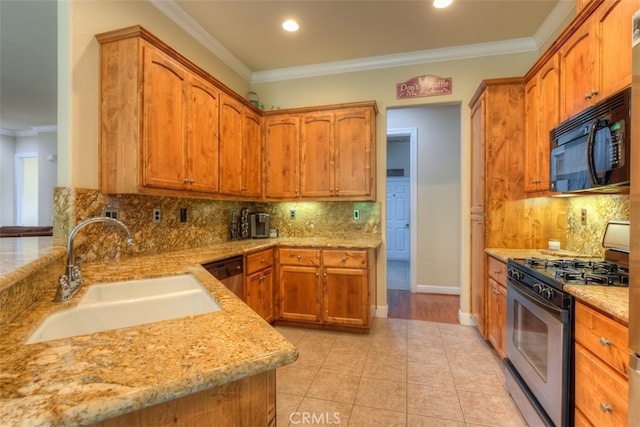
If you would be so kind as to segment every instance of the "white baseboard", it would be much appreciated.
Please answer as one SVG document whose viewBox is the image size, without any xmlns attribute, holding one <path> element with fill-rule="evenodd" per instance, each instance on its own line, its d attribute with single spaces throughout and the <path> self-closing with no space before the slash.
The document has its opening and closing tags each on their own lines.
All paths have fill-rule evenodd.
<svg viewBox="0 0 640 427">
<path fill-rule="evenodd" d="M 388 305 L 384 305 L 386 306 L 377 306 L 376 310 L 375 317 L 386 318 L 388 317 Z"/>
<path fill-rule="evenodd" d="M 458 314 L 458 318 L 461 325 L 473 326 L 477 326 L 476 325 L 470 314 L 471 313 L 466 313 L 459 309 Z"/>
<path fill-rule="evenodd" d="M 427 293 L 437 294 L 441 294 L 460 295 L 460 288 L 458 287 L 437 286 L 431 285 L 427 285 L 417 284 L 416 288 L 416 292 Z"/>
</svg>

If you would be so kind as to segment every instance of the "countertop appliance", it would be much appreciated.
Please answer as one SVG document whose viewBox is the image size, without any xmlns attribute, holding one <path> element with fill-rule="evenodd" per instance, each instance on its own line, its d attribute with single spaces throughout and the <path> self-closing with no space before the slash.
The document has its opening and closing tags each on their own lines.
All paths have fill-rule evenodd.
<svg viewBox="0 0 640 427">
<path fill-rule="evenodd" d="M 574 301 L 572 296 L 562 290 L 566 284 L 609 286 L 629 286 L 629 221 L 610 221 L 602 239 L 605 250 L 605 259 L 584 258 L 576 259 L 561 258 L 555 259 L 529 258 L 508 260 L 507 300 L 506 384 L 509 391 L 524 417 L 530 425 L 573 426 L 574 399 L 573 334 Z"/>
<path fill-rule="evenodd" d="M 270 234 L 270 218 L 269 214 L 265 213 L 251 213 L 250 216 L 250 238 L 268 238 Z"/>
<path fill-rule="evenodd" d="M 631 97 L 631 89 L 625 89 L 587 109 L 557 126 L 551 131 L 550 174 L 551 190 L 561 192 L 619 192 L 621 186 L 628 186 L 630 181 Z"/>
<path fill-rule="evenodd" d="M 242 300 L 244 300 L 243 277 L 243 256 L 236 256 L 230 258 L 208 263 L 202 265 L 206 270 L 216 278 Z"/>
<path fill-rule="evenodd" d="M 640 281 L 640 221 L 640 153 L 636 149 L 631 160 L 632 166 L 632 182 L 630 199 L 631 203 L 631 232 L 634 237 L 630 250 L 631 259 L 630 266 L 630 272 L 631 276 L 629 292 L 629 347 L 632 352 L 628 371 L 629 384 L 628 405 L 628 426 L 640 426 Z M 640 38 L 636 32 L 640 32 L 640 10 L 633 15 L 633 30 L 634 28 L 632 59 L 632 121 L 640 124 Z M 632 131 L 632 140 L 637 146 L 640 142 L 640 126 L 633 126 Z"/>
</svg>

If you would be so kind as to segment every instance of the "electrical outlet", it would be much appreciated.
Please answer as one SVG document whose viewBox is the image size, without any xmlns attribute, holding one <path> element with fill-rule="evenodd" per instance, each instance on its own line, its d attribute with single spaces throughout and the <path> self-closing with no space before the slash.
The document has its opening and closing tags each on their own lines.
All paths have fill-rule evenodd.
<svg viewBox="0 0 640 427">
<path fill-rule="evenodd" d="M 355 220 L 359 220 L 360 218 L 360 214 L 359 209 L 354 209 L 353 212 L 353 219 Z"/>
<path fill-rule="evenodd" d="M 161 219 L 161 210 L 157 208 L 153 209 L 153 222 L 156 223 L 160 223 Z"/>
<path fill-rule="evenodd" d="M 587 209 L 582 209 L 581 212 L 581 223 L 582 225 L 586 225 L 587 223 Z"/>
<path fill-rule="evenodd" d="M 103 208 L 103 212 L 102 216 L 110 218 L 117 220 L 119 219 L 118 210 L 117 208 L 109 207 L 105 207 L 107 208 Z M 113 223 L 104 221 L 102 225 L 106 227 L 110 226 L 113 226 Z"/>
<path fill-rule="evenodd" d="M 290 218 L 291 220 L 295 220 L 296 218 L 296 210 L 292 209 L 290 211 Z"/>
</svg>

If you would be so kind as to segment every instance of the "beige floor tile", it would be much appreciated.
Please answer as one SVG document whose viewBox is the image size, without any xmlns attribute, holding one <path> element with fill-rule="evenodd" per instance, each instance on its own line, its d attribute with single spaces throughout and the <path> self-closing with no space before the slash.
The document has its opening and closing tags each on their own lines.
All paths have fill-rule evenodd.
<svg viewBox="0 0 640 427">
<path fill-rule="evenodd" d="M 442 338 L 439 334 L 416 332 L 409 331 L 407 334 L 407 345 L 410 346 L 414 345 L 429 346 L 435 346 L 444 348 L 444 342 Z"/>
<path fill-rule="evenodd" d="M 403 382 L 407 382 L 407 365 L 406 358 L 389 356 L 382 353 L 371 353 L 367 356 L 362 373 L 362 377 L 384 379 L 394 381 Z"/>
<path fill-rule="evenodd" d="M 448 367 L 444 367 L 439 364 L 429 364 L 425 363 L 407 362 L 407 382 L 412 383 L 426 385 L 433 387 L 451 389 L 455 389 L 454 377 L 452 375 Z"/>
<path fill-rule="evenodd" d="M 317 372 L 320 368 L 324 362 L 326 358 L 326 353 L 318 352 L 308 349 L 299 350 L 299 355 L 297 360 L 290 365 L 287 365 L 294 367 L 302 369 L 307 369 L 312 370 Z"/>
<path fill-rule="evenodd" d="M 296 412 L 303 398 L 302 396 L 291 395 L 286 393 L 276 393 L 277 426 L 287 426 L 290 421 L 291 415 Z"/>
<path fill-rule="evenodd" d="M 310 351 L 316 353 L 326 355 L 330 351 L 336 340 L 336 335 L 324 335 L 314 332 L 304 335 L 296 344 L 296 346 L 300 352 L 306 351 Z"/>
<path fill-rule="evenodd" d="M 490 361 L 485 352 L 481 351 L 477 352 L 471 351 L 447 351 L 447 359 L 452 370 L 459 369 L 472 368 L 476 370 L 480 370 L 495 373 L 494 365 Z"/>
<path fill-rule="evenodd" d="M 305 329 L 292 327 L 277 326 L 274 328 L 294 345 L 309 331 Z"/>
<path fill-rule="evenodd" d="M 423 416 L 414 414 L 407 414 L 407 426 L 410 427 L 466 427 L 464 422 L 436 418 Z"/>
<path fill-rule="evenodd" d="M 398 358 L 402 357 L 402 358 L 406 357 L 407 351 L 407 346 L 406 337 L 380 336 L 372 338 L 371 344 L 369 348 L 369 353 L 380 353 Z"/>
<path fill-rule="evenodd" d="M 407 388 L 406 383 L 368 378 L 362 378 L 357 393 L 355 403 L 356 405 L 395 411 L 405 411 L 407 400 Z"/>
<path fill-rule="evenodd" d="M 430 387 L 425 385 L 415 384 L 408 383 L 407 386 L 407 412 L 413 414 L 422 415 L 456 421 L 464 421 L 463 415 L 456 391 L 453 389 Z"/>
<path fill-rule="evenodd" d="M 406 426 L 406 413 L 360 406 L 354 406 L 351 415 L 349 422 L 349 427 L 373 427 L 377 426 L 382 427 L 402 427 Z"/>
<path fill-rule="evenodd" d="M 305 396 L 317 372 L 302 368 L 297 368 L 290 365 L 276 369 L 276 386 L 277 392 L 291 394 L 301 396 Z"/>
<path fill-rule="evenodd" d="M 509 396 L 497 396 L 479 393 L 463 391 L 459 391 L 458 394 L 464 415 L 467 422 L 480 424 L 488 426 L 497 426 L 501 427 L 506 426 L 526 426 L 518 410 L 512 400 Z"/>
<path fill-rule="evenodd" d="M 316 376 L 311 385 L 306 395 L 308 397 L 341 402 L 351 404 L 353 404 L 360 381 L 360 376 L 347 375 L 334 372 L 324 371 L 321 370 Z"/>
<path fill-rule="evenodd" d="M 416 332 L 439 334 L 440 332 L 440 328 L 439 323 L 426 321 L 414 320 L 407 320 L 407 333 Z"/>
<path fill-rule="evenodd" d="M 449 363 L 445 349 L 441 346 L 433 346 L 411 345 L 407 344 L 407 360 L 413 362 L 435 364 L 448 368 L 449 367 Z"/>
<path fill-rule="evenodd" d="M 330 352 L 327 356 L 321 368 L 322 370 L 340 373 L 344 374 L 361 376 L 364 365 L 367 355 L 366 353 L 356 354 L 348 354 L 336 352 Z"/>
<path fill-rule="evenodd" d="M 504 384 L 494 370 L 490 370 L 478 369 L 474 366 L 470 366 L 465 368 L 457 367 L 452 367 L 451 370 L 455 384 L 456 390 L 461 390 L 495 395 L 500 396 L 504 396 L 509 395 Z"/>
<path fill-rule="evenodd" d="M 351 354 L 356 353 L 356 354 L 368 352 L 372 339 L 369 335 L 345 334 L 337 338 L 331 350 L 334 352 L 347 353 Z"/>
<path fill-rule="evenodd" d="M 348 426 L 352 405 L 339 402 L 317 399 L 305 397 L 298 408 L 297 413 L 292 416 L 291 425 L 299 425 L 303 426 L 314 425 L 331 425 Z"/>
</svg>

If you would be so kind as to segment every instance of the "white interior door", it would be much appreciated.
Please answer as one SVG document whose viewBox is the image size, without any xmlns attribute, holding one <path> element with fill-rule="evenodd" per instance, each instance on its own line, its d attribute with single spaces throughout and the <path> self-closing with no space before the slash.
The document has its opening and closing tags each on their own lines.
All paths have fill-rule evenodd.
<svg viewBox="0 0 640 427">
<path fill-rule="evenodd" d="M 37 153 L 16 154 L 16 190 L 17 224 L 23 226 L 35 226 L 39 225 L 38 220 L 38 160 Z"/>
<path fill-rule="evenodd" d="M 387 259 L 396 260 L 409 260 L 410 252 L 410 181 L 408 177 L 387 178 Z"/>
</svg>

